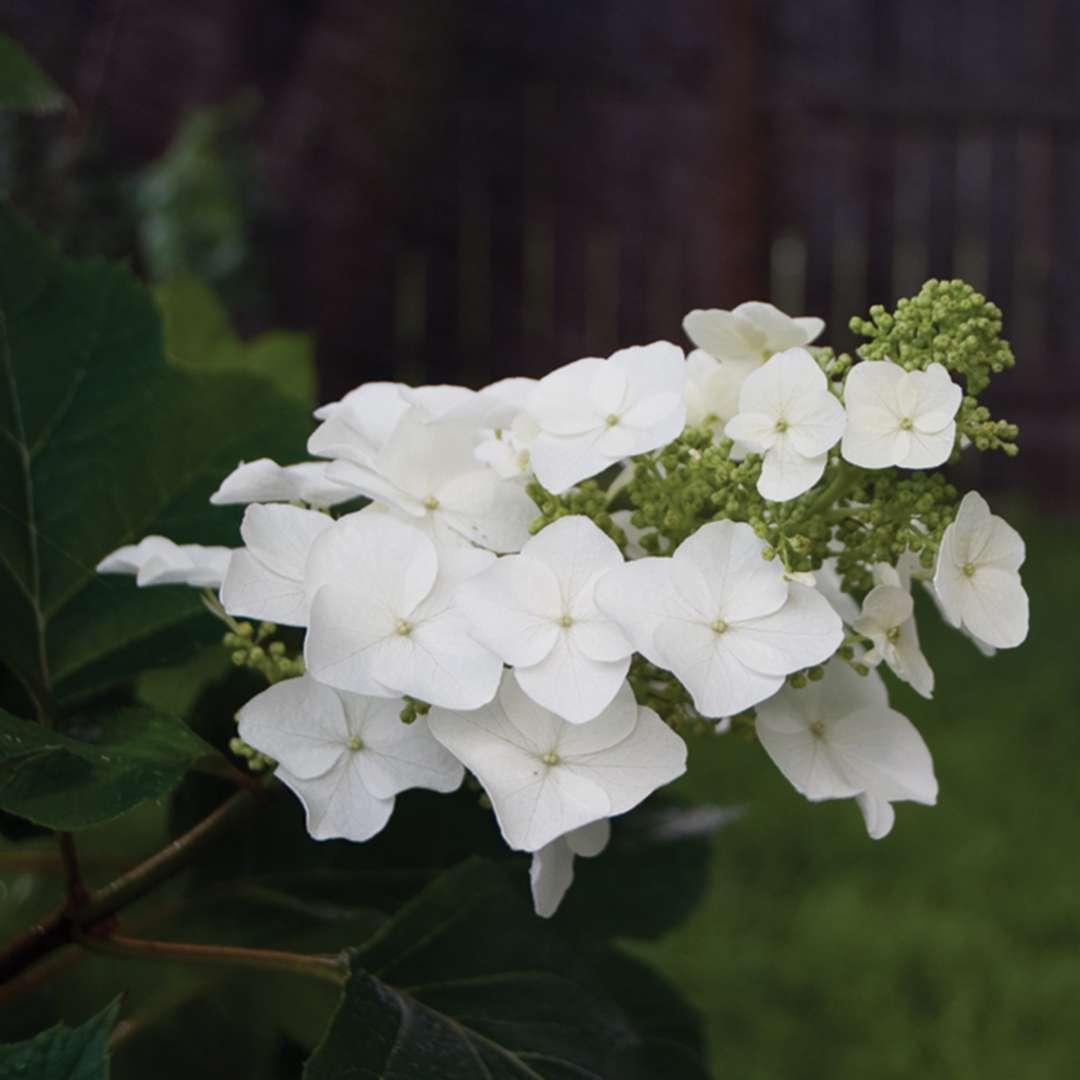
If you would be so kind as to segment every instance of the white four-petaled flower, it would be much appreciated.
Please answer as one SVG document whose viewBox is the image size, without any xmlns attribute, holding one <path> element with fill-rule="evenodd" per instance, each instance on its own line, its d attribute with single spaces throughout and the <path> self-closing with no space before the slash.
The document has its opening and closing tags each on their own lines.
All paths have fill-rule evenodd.
<svg viewBox="0 0 1080 1080">
<path fill-rule="evenodd" d="M 238 713 L 240 738 L 279 763 L 275 774 L 298 796 L 305 808 L 309 833 L 316 839 L 368 840 L 388 823 L 397 793 L 417 787 L 446 793 L 458 789 L 463 778 L 463 766 L 432 737 L 423 716 L 406 725 L 399 717 L 405 702 L 401 698 L 369 697 L 337 691 L 305 676 L 280 682 L 251 699 Z"/>
<path fill-rule="evenodd" d="M 637 706 L 628 684 L 624 683 L 607 709 L 587 724 L 569 724 L 530 700 L 508 672 L 491 704 L 469 713 L 433 708 L 427 716 L 433 735 L 477 777 L 490 799 L 505 841 L 514 849 L 535 852 L 582 825 L 624 813 L 685 771 L 686 745 L 651 709 Z"/>
<path fill-rule="evenodd" d="M 532 699 L 571 723 L 583 723 L 598 715 L 610 703 L 626 676 L 633 647 L 619 628 L 595 606 L 595 584 L 605 572 L 624 563 L 618 548 L 588 517 L 567 516 L 551 524 L 529 541 L 518 555 L 506 556 L 463 584 L 457 597 L 473 636 L 513 667 L 516 680 Z"/>
<path fill-rule="evenodd" d="M 598 607 L 616 621 L 640 653 L 653 663 L 674 673 L 692 694 L 696 708 L 707 717 L 728 717 L 754 705 L 777 691 L 788 674 L 824 661 L 836 651 L 843 638 L 842 620 L 816 589 L 786 580 L 781 562 L 762 558 L 765 546 L 748 524 L 725 521 L 706 524 L 681 544 L 670 558 L 644 558 L 611 570 L 600 579 L 595 592 Z"/>
<path fill-rule="evenodd" d="M 694 310 L 684 318 L 683 327 L 688 336 L 698 347 L 720 360 L 757 366 L 774 354 L 791 348 L 808 345 L 818 337 L 824 328 L 823 320 L 815 317 L 790 317 L 770 303 L 748 300 L 730 311 L 720 309 Z"/>
<path fill-rule="evenodd" d="M 337 521 L 312 547 L 306 569 L 306 586 L 312 598 L 309 630 L 305 642 L 306 667 L 317 679 L 342 690 L 375 695 L 407 695 L 449 708 L 471 709 L 492 700 L 503 667 L 498 657 L 469 635 L 465 619 L 454 600 L 458 588 L 466 579 L 487 568 L 496 558 L 489 552 L 463 545 L 437 545 L 420 529 L 394 516 L 370 508 Z"/>
<path fill-rule="evenodd" d="M 940 363 L 931 363 L 925 371 L 909 371 L 888 360 L 858 362 L 847 375 L 844 393 L 847 421 L 842 444 L 842 456 L 850 462 L 863 468 L 878 469 L 896 466 L 913 469 L 933 468 L 944 463 L 952 453 L 956 435 L 955 417 L 962 400 L 962 391 Z"/>
<path fill-rule="evenodd" d="M 475 457 L 477 432 L 473 426 L 443 420 L 428 420 L 418 409 L 410 408 L 397 422 L 393 432 L 368 467 L 342 458 L 332 462 L 327 471 L 328 478 L 421 521 L 430 520 L 438 537 L 448 532 L 498 552 L 518 551 L 529 537 L 528 528 L 538 509 L 519 484 L 502 478 Z"/>
<path fill-rule="evenodd" d="M 910 591 L 910 559 L 902 558 L 898 568 L 883 564 L 874 567 L 875 585 L 864 599 L 860 616 L 851 623 L 854 630 L 871 641 L 873 650 L 861 658 L 863 662 L 872 665 L 883 660 L 900 679 L 906 682 L 925 698 L 933 697 L 934 675 L 920 647 L 914 612 L 914 601 Z"/>
<path fill-rule="evenodd" d="M 1028 634 L 1029 602 L 1018 574 L 1025 557 L 1025 544 L 1019 533 L 1000 517 L 992 514 L 986 501 L 977 492 L 968 492 L 963 498 L 956 517 L 943 534 L 933 581 L 934 590 L 947 620 L 955 627 L 963 627 L 985 644 L 997 648 L 1012 648 L 1022 643 Z"/>
<path fill-rule="evenodd" d="M 222 585 L 221 598 L 225 610 L 231 615 L 260 619 L 292 626 L 306 626 L 308 621 L 309 595 L 304 581 L 308 555 L 316 538 L 334 526 L 334 520 L 325 514 L 287 505 L 251 504 L 246 511 L 240 529 L 246 547 L 235 552 Z"/>
<path fill-rule="evenodd" d="M 527 410 L 540 429 L 531 449 L 531 461 L 536 477 L 545 488 L 557 494 L 597 474 L 618 460 L 663 446 L 680 434 L 684 426 L 686 369 L 683 351 L 671 343 L 661 341 L 620 350 L 607 359 L 587 358 L 565 365 L 542 378 L 532 392 Z"/>
<path fill-rule="evenodd" d="M 878 840 L 891 830 L 894 820 L 892 801 L 909 800 L 933 806 L 938 789 L 930 754 L 920 734 L 907 718 L 889 707 L 885 685 L 876 670 L 860 677 L 846 662 L 835 660 L 826 666 L 824 678 L 799 689 L 784 687 L 777 695 L 757 707 L 756 729 L 759 740 L 779 769 L 798 791 L 812 801 L 856 797 L 870 836 Z"/>
<path fill-rule="evenodd" d="M 252 462 L 243 462 L 225 478 L 210 499 L 211 504 L 220 505 L 301 501 L 315 507 L 328 508 L 356 498 L 356 491 L 327 479 L 326 475 L 327 462 L 305 462 L 282 467 L 266 457 Z"/>
<path fill-rule="evenodd" d="M 97 564 L 96 571 L 103 574 L 133 574 L 139 587 L 173 584 L 181 584 L 194 587 L 213 588 L 220 586 L 228 570 L 233 549 L 218 546 L 178 545 L 164 536 L 152 535 L 144 538 L 137 544 L 124 546 L 110 553 Z"/>
<path fill-rule="evenodd" d="M 828 459 L 828 452 L 840 439 L 844 431 L 844 407 L 830 391 L 824 372 L 806 349 L 794 348 L 777 354 L 747 377 L 741 387 L 738 412 L 726 425 L 725 434 L 764 456 L 757 489 L 763 497 L 772 501 L 787 501 L 809 490 L 823 475 Z"/>
</svg>

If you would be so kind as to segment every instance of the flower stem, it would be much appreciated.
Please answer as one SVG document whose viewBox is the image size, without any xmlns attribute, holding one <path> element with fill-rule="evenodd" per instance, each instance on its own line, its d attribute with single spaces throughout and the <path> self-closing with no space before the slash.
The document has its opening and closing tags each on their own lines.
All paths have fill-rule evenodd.
<svg viewBox="0 0 1080 1080">
<path fill-rule="evenodd" d="M 78 943 L 92 951 L 129 958 L 162 959 L 191 964 L 235 967 L 300 975 L 340 985 L 344 983 L 348 974 L 348 964 L 344 955 L 291 953 L 283 951 L 226 946 L 194 944 L 132 938 L 114 934 L 100 936 L 93 934 L 77 934 Z"/>
<path fill-rule="evenodd" d="M 254 791 L 246 789 L 235 793 L 198 824 L 151 857 L 101 888 L 83 896 L 79 902 L 61 905 L 15 940 L 0 955 L 0 984 L 14 978 L 38 960 L 55 950 L 76 940 L 79 934 L 105 921 L 180 871 L 224 829 L 230 827 L 253 810 L 265 796 L 265 790 Z"/>
</svg>

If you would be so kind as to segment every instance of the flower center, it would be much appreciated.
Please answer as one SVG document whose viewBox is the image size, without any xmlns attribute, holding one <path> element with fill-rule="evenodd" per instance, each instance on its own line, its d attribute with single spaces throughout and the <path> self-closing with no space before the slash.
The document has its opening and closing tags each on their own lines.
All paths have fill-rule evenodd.
<svg viewBox="0 0 1080 1080">
<path fill-rule="evenodd" d="M 411 623 L 407 620 L 403 618 L 399 618 L 396 623 L 395 628 L 395 634 L 402 636 L 408 636 L 413 628 Z"/>
<path fill-rule="evenodd" d="M 560 759 L 554 751 L 549 751 L 542 755 L 541 760 L 546 766 L 554 766 L 558 764 Z"/>
<path fill-rule="evenodd" d="M 899 626 L 895 626 L 888 629 L 885 636 L 890 643 L 895 644 L 900 638 L 901 631 Z"/>
<path fill-rule="evenodd" d="M 558 619 L 558 625 L 564 628 L 569 628 L 573 623 L 573 617 L 567 613 L 565 613 Z"/>
<path fill-rule="evenodd" d="M 812 735 L 818 739 L 823 739 L 826 733 L 825 722 L 819 719 L 812 722 L 809 729 Z"/>
<path fill-rule="evenodd" d="M 913 421 L 908 417 L 901 418 L 899 426 L 901 431 L 911 431 L 913 428 Z"/>
<path fill-rule="evenodd" d="M 438 498 L 433 495 L 429 495 L 423 502 L 424 507 L 429 511 L 433 511 L 438 509 L 440 504 Z"/>
<path fill-rule="evenodd" d="M 781 418 L 776 421 L 775 426 L 775 431 L 782 434 L 787 431 L 789 426 L 788 423 L 785 419 Z"/>
<path fill-rule="evenodd" d="M 975 575 L 976 569 L 975 565 L 971 562 L 966 562 L 963 566 L 962 571 L 964 575 L 969 578 L 973 577 Z"/>
<path fill-rule="evenodd" d="M 605 422 L 608 427 L 613 427 L 619 425 L 619 418 L 616 414 L 612 413 L 607 416 Z"/>
<path fill-rule="evenodd" d="M 363 740 L 358 736 L 352 736 L 347 741 L 346 745 L 349 750 L 355 752 L 362 750 L 364 746 Z"/>
<path fill-rule="evenodd" d="M 722 634 L 729 629 L 729 625 L 722 617 L 716 617 L 710 625 L 712 630 L 717 634 Z"/>
</svg>

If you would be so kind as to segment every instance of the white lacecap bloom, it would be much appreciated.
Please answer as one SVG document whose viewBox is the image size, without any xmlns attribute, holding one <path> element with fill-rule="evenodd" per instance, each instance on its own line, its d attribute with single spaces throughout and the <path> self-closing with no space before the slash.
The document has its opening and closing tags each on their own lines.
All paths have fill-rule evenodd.
<svg viewBox="0 0 1080 1080">
<path fill-rule="evenodd" d="M 996 648 L 1010 648 L 1021 644 L 1027 637 L 1029 621 L 1029 601 L 1018 574 L 1025 557 L 1025 544 L 1019 533 L 1000 517 L 992 514 L 986 501 L 977 492 L 968 492 L 962 500 L 956 518 L 943 533 L 933 580 L 933 587 L 945 617 L 953 626 L 965 629 L 986 645 Z"/>
<path fill-rule="evenodd" d="M 915 618 L 914 601 L 910 591 L 910 570 L 905 567 L 904 573 L 884 563 L 874 567 L 875 585 L 864 599 L 860 616 L 852 624 L 854 630 L 871 641 L 873 649 L 861 659 L 872 666 L 883 660 L 898 677 L 909 684 L 923 697 L 932 698 L 934 684 L 934 675 L 920 647 Z"/>
<path fill-rule="evenodd" d="M 858 362 L 847 375 L 844 392 L 847 420 L 842 445 L 842 455 L 848 461 L 863 468 L 878 469 L 896 466 L 913 469 L 931 468 L 943 464 L 951 455 L 956 439 L 955 417 L 962 401 L 962 391 L 941 364 L 933 363 L 924 371 L 909 371 L 887 360 Z"/>
<path fill-rule="evenodd" d="M 822 662 L 833 654 L 844 638 L 841 618 L 815 589 L 786 580 L 780 560 L 764 560 L 764 544 L 747 524 L 727 521 L 708 523 L 682 543 L 669 558 L 644 558 L 611 570 L 599 580 L 595 594 L 598 607 L 616 621 L 639 652 L 651 662 L 674 673 L 692 695 L 697 709 L 706 717 L 726 717 L 740 712 L 774 694 L 788 674 Z"/>
<path fill-rule="evenodd" d="M 421 520 L 430 519 L 438 534 L 446 530 L 496 552 L 518 551 L 529 537 L 529 525 L 539 511 L 520 485 L 503 479 L 475 457 L 476 430 L 467 424 L 425 419 L 419 411 L 411 408 L 400 417 L 393 432 L 369 467 L 341 459 L 330 464 L 328 477 L 372 499 L 390 505 L 402 513 Z"/>
<path fill-rule="evenodd" d="M 683 320 L 683 329 L 694 344 L 719 360 L 758 366 L 775 353 L 811 344 L 824 330 L 824 322 L 816 317 L 790 317 L 768 302 L 749 301 L 739 305 L 733 310 L 713 309 L 692 311 Z"/>
<path fill-rule="evenodd" d="M 211 504 L 220 505 L 301 501 L 315 507 L 333 507 L 356 497 L 355 491 L 326 478 L 327 462 L 305 462 L 282 467 L 266 457 L 252 462 L 242 462 L 222 483 L 210 498 Z"/>
<path fill-rule="evenodd" d="M 305 642 L 306 669 L 318 680 L 341 690 L 374 695 L 406 694 L 423 701 L 452 708 L 474 708 L 492 700 L 503 668 L 499 658 L 470 635 L 464 618 L 454 600 L 462 582 L 491 565 L 495 557 L 489 552 L 463 545 L 438 545 L 418 528 L 390 514 L 366 510 L 336 521 L 312 546 L 306 566 L 306 587 L 312 599 L 309 629 Z"/>
<path fill-rule="evenodd" d="M 510 674 L 505 674 L 494 702 L 472 712 L 432 708 L 427 718 L 433 735 L 476 776 L 490 799 L 503 836 L 511 848 L 536 853 L 564 835 L 587 824 L 625 813 L 686 770 L 686 745 L 651 709 L 637 706 L 628 684 L 624 684 L 606 710 L 586 724 L 568 724 L 527 697 Z"/>
<path fill-rule="evenodd" d="M 666 341 L 616 351 L 609 359 L 585 358 L 555 370 L 539 381 L 530 398 L 528 410 L 539 430 L 531 451 L 532 468 L 541 485 L 557 494 L 599 473 L 620 459 L 664 446 L 678 436 L 684 428 L 686 367 L 682 349 Z"/>
<path fill-rule="evenodd" d="M 391 816 L 397 794 L 415 787 L 446 793 L 458 789 L 464 776 L 462 765 L 432 737 L 423 716 L 406 725 L 399 717 L 405 702 L 401 698 L 369 697 L 334 690 L 306 676 L 277 683 L 248 702 L 238 713 L 240 738 L 278 763 L 276 774 L 297 796 L 305 808 L 308 831 L 317 840 L 340 838 L 363 842 L 381 831 Z"/>
<path fill-rule="evenodd" d="M 307 626 L 310 597 L 304 581 L 308 555 L 315 539 L 334 526 L 334 520 L 326 514 L 286 505 L 251 504 L 246 511 L 240 528 L 245 547 L 234 554 L 221 590 L 222 605 L 230 615 L 270 621 L 284 625 Z"/>
<path fill-rule="evenodd" d="M 573 882 L 575 856 L 595 857 L 605 849 L 609 841 L 611 828 L 608 820 L 602 819 L 583 826 L 555 839 L 533 854 L 530 869 L 530 885 L 536 914 L 544 918 L 554 915 Z"/>
<path fill-rule="evenodd" d="M 804 348 L 791 348 L 775 355 L 744 380 L 739 397 L 739 411 L 726 425 L 725 434 L 764 456 L 757 488 L 762 497 L 774 501 L 785 501 L 804 493 L 820 480 L 828 461 L 828 452 L 840 439 L 844 431 L 844 409 L 839 400 L 830 392 L 825 374 L 810 354 Z"/>
<path fill-rule="evenodd" d="M 218 588 L 226 575 L 233 550 L 226 547 L 176 544 L 164 536 L 152 535 L 144 538 L 137 544 L 124 546 L 106 556 L 96 566 L 97 573 L 135 575 L 138 587 L 179 584 L 195 587 Z"/>
<path fill-rule="evenodd" d="M 908 800 L 934 806 L 938 790 L 930 754 L 920 734 L 907 718 L 889 707 L 885 685 L 876 670 L 862 677 L 844 662 L 836 659 L 826 666 L 824 678 L 797 690 L 788 686 L 756 708 L 756 729 L 759 740 L 778 768 L 799 792 L 812 801 L 855 797 L 871 837 L 878 840 L 890 831 L 895 820 L 891 802 Z"/>
<path fill-rule="evenodd" d="M 566 516 L 547 526 L 524 546 L 520 554 L 501 558 L 462 585 L 457 600 L 475 638 L 513 667 L 515 677 L 527 696 L 569 722 L 582 723 L 592 719 L 608 706 L 626 677 L 633 647 L 616 624 L 595 606 L 595 584 L 605 572 L 624 563 L 617 545 L 586 516 Z"/>
</svg>

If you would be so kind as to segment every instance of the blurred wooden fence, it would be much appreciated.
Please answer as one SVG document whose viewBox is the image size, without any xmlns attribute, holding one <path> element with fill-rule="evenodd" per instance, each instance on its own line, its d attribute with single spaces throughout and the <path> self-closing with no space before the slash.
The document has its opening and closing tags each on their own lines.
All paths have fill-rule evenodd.
<svg viewBox="0 0 1080 1080">
<path fill-rule="evenodd" d="M 914 290 L 926 276 L 964 276 L 1001 303 L 1021 366 L 995 390 L 993 405 L 1024 425 L 1020 474 L 1059 505 L 1080 505 L 1080 145 L 1080 4 L 1067 0 L 691 0 L 665 5 L 646 0 L 310 0 L 192 0 L 179 6 L 149 0 L 0 0 L 0 23 L 20 34 L 80 101 L 90 95 L 117 134 L 119 150 L 137 160 L 158 153 L 183 109 L 255 83 L 266 101 L 261 143 L 273 216 L 270 246 L 275 318 L 317 330 L 326 395 L 377 375 L 476 382 L 514 372 L 538 373 L 566 360 L 661 336 L 678 339 L 682 312 L 767 294 L 788 310 L 825 316 L 831 342 L 848 347 L 847 316 Z"/>
</svg>

